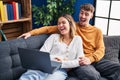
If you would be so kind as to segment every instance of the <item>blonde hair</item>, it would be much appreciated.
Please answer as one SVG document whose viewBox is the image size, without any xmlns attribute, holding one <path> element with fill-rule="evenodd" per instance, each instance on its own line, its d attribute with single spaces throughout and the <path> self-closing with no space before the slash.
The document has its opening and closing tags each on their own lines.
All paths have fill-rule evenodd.
<svg viewBox="0 0 120 80">
<path fill-rule="evenodd" d="M 71 15 L 67 14 L 64 14 L 62 15 L 58 18 L 63 17 L 69 22 L 70 28 L 70 36 L 73 38 L 75 36 L 76 32 L 76 27 L 75 22 Z"/>
</svg>

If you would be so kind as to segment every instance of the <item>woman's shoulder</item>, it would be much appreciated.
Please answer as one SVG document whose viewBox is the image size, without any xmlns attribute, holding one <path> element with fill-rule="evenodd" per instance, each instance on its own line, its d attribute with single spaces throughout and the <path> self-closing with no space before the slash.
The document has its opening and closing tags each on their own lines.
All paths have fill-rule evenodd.
<svg viewBox="0 0 120 80">
<path fill-rule="evenodd" d="M 79 35 L 75 35 L 75 38 L 78 39 L 82 39 Z"/>
<path fill-rule="evenodd" d="M 59 38 L 60 35 L 56 33 L 55 34 L 51 34 L 50 37 L 55 38 Z"/>
<path fill-rule="evenodd" d="M 55 33 L 50 35 L 51 36 L 56 36 L 54 37 L 59 36 L 60 36 L 60 34 Z"/>
<path fill-rule="evenodd" d="M 76 42 L 82 42 L 82 38 L 80 36 L 76 35 L 75 34 L 74 39 Z"/>
</svg>

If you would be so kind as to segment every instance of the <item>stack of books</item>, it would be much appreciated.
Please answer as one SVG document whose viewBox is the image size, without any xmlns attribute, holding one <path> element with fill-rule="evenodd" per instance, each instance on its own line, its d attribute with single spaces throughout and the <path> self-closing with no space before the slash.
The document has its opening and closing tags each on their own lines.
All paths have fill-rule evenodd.
<svg viewBox="0 0 120 80">
<path fill-rule="evenodd" d="M 21 18 L 21 4 L 18 2 L 12 1 L 7 3 L 3 3 L 3 1 L 0 1 L 0 21 L 2 22 L 10 20 L 16 20 Z"/>
</svg>

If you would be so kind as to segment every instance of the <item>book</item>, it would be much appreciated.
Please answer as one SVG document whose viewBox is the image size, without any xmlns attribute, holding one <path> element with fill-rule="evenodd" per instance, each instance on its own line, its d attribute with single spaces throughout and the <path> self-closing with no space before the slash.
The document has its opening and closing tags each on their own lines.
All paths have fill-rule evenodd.
<svg viewBox="0 0 120 80">
<path fill-rule="evenodd" d="M 21 5 L 22 4 L 18 3 L 18 12 L 19 20 L 22 16 L 22 14 Z"/>
<path fill-rule="evenodd" d="M 6 4 L 7 6 L 7 8 L 8 20 L 13 20 L 14 18 L 13 12 L 13 8 L 12 4 Z"/>
<path fill-rule="evenodd" d="M 12 4 L 13 8 L 13 12 L 14 20 L 20 19 L 21 17 L 21 4 L 17 2 L 13 1 L 9 2 Z"/>
<path fill-rule="evenodd" d="M 13 1 L 11 2 L 13 9 L 13 16 L 14 20 L 17 20 L 17 10 L 16 3 L 18 2 Z"/>
<path fill-rule="evenodd" d="M 20 19 L 21 17 L 21 4 L 17 2 L 16 5 L 16 9 L 17 19 Z"/>
<path fill-rule="evenodd" d="M 5 14 L 4 10 L 3 1 L 0 1 L 0 19 L 3 23 L 5 20 Z"/>
<path fill-rule="evenodd" d="M 19 19 L 19 13 L 18 6 L 18 2 L 16 2 L 16 19 Z"/>
<path fill-rule="evenodd" d="M 2 5 L 4 6 L 5 15 L 4 18 L 5 16 L 5 21 L 8 21 L 8 13 L 7 15 L 8 11 L 7 13 L 7 8 L 6 4 Z"/>
</svg>

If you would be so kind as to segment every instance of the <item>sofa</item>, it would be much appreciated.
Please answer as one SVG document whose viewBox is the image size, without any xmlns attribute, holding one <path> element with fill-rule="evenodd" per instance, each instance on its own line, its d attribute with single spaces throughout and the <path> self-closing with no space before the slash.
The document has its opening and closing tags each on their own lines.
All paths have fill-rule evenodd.
<svg viewBox="0 0 120 80">
<path fill-rule="evenodd" d="M 18 51 L 18 47 L 24 48 L 39 49 L 40 49 L 40 48 L 44 43 L 44 42 L 49 35 L 45 34 L 41 35 L 39 35 L 30 37 L 27 39 L 20 38 L 18 39 L 11 40 L 5 41 L 1 41 L 0 44 L 0 80 L 17 80 L 21 75 L 23 73 L 27 70 L 23 68 L 22 68 L 20 59 Z M 120 55 L 119 57 L 120 49 L 120 36 L 104 36 L 104 41 L 106 49 L 105 50 L 105 54 L 104 58 L 110 60 L 114 61 L 118 63 L 119 63 Z M 74 80 L 73 78 L 69 78 L 68 80 Z M 100 79 L 102 80 L 106 80 L 108 79 L 102 78 Z"/>
</svg>

